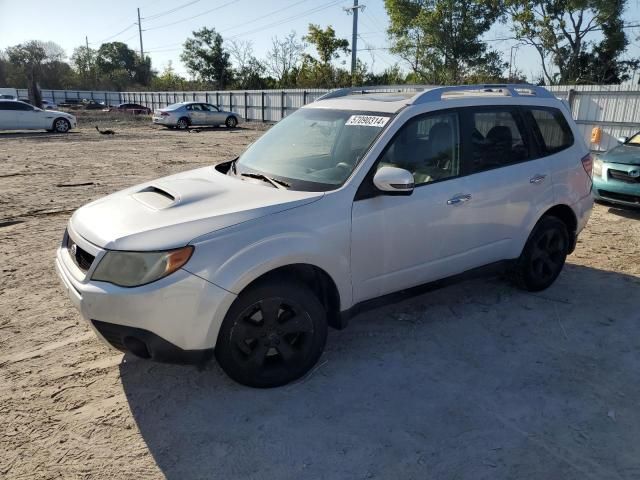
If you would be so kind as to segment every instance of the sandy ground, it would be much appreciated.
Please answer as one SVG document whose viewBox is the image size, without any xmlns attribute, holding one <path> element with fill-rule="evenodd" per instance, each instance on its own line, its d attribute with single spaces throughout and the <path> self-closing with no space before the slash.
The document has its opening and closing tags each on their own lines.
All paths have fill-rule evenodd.
<svg viewBox="0 0 640 480">
<path fill-rule="evenodd" d="M 598 205 L 563 274 L 551 289 L 536 295 L 520 292 L 499 278 L 471 280 L 363 314 L 353 319 L 347 330 L 330 333 L 327 349 L 315 370 L 303 380 L 282 388 L 264 391 L 245 388 L 229 380 L 213 362 L 200 372 L 196 368 L 157 364 L 118 353 L 99 342 L 62 293 L 53 268 L 54 253 L 71 212 L 88 201 L 132 184 L 233 157 L 262 133 L 258 128 L 216 129 L 195 134 L 159 130 L 141 123 L 102 122 L 102 126 L 117 130 L 116 137 L 99 136 L 90 125 L 68 135 L 0 133 L 0 479 L 56 478 L 285 479 L 627 479 L 640 478 L 640 421 L 638 372 L 640 368 L 640 213 Z"/>
</svg>

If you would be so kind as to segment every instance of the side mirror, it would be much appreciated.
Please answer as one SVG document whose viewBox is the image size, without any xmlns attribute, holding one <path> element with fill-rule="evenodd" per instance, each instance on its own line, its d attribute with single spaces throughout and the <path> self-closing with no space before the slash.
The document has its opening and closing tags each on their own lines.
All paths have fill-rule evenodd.
<svg viewBox="0 0 640 480">
<path fill-rule="evenodd" d="M 413 175 L 407 170 L 395 167 L 386 166 L 379 168 L 373 179 L 373 183 L 379 190 L 390 194 L 401 195 L 409 195 L 413 192 L 415 184 Z"/>
<path fill-rule="evenodd" d="M 617 140 L 619 143 L 624 144 L 626 141 L 627 143 L 628 137 L 618 137 Z"/>
</svg>

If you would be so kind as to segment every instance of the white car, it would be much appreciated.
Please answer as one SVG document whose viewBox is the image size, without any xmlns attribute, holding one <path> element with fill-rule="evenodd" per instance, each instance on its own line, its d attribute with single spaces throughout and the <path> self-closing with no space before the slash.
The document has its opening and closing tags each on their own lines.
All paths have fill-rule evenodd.
<svg viewBox="0 0 640 480">
<path fill-rule="evenodd" d="M 52 110 L 43 110 L 32 106 L 24 102 L 13 100 L 0 100 L 0 130 L 34 130 L 42 129 L 53 132 L 66 133 L 72 129 L 77 127 L 77 122 L 76 117 L 68 113 Z"/>
<path fill-rule="evenodd" d="M 235 160 L 144 183 L 90 203 L 73 213 L 57 253 L 56 268 L 72 301 L 100 337 L 116 348 L 156 360 L 199 362 L 214 354 L 222 368 L 237 382 L 256 387 L 272 387 L 292 381 L 311 369 L 323 351 L 329 326 L 343 328 L 348 318 L 374 299 L 504 260 L 516 285 L 533 292 L 547 288 L 556 280 L 592 210 L 590 154 L 567 109 L 546 90 L 531 85 L 445 87 L 390 94 L 348 89 L 335 91 L 290 115 L 270 129 Z"/>
<path fill-rule="evenodd" d="M 155 111 L 152 117 L 152 123 L 171 128 L 177 128 L 183 130 L 193 126 L 215 126 L 224 125 L 230 128 L 234 128 L 241 122 L 241 118 L 234 112 L 225 111 L 213 105 L 200 102 L 179 102 Z"/>
</svg>

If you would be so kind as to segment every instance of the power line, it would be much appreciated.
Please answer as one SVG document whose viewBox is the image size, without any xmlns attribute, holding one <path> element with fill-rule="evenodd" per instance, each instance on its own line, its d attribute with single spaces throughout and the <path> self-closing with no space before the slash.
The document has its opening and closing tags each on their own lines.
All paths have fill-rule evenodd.
<svg viewBox="0 0 640 480">
<path fill-rule="evenodd" d="M 199 2 L 201 0 L 193 0 L 183 5 L 155 14 L 153 14 L 147 17 L 141 17 L 144 19 L 148 21 L 150 21 L 158 18 L 175 12 L 185 8 Z"/>
<path fill-rule="evenodd" d="M 302 3 L 309 1 L 310 0 L 302 0 L 267 14 L 239 24 L 220 30 L 222 32 L 228 31 L 248 24 L 257 22 L 258 21 L 271 16 L 275 14 L 289 9 Z"/>
<path fill-rule="evenodd" d="M 284 24 L 297 19 L 302 18 L 337 5 L 345 0 L 334 0 L 332 1 L 314 8 L 305 12 L 297 14 L 287 18 L 259 27 L 255 29 L 237 34 L 228 38 L 233 39 L 243 36 L 259 32 L 260 31 Z"/>
<path fill-rule="evenodd" d="M 145 30 L 146 31 L 158 29 L 163 28 L 194 19 L 195 18 L 205 15 L 214 11 L 219 10 L 227 6 L 238 2 L 240 0 L 232 0 L 219 6 L 184 19 L 179 20 L 158 26 L 154 26 Z"/>
<path fill-rule="evenodd" d="M 92 44 L 101 44 L 118 36 L 127 31 L 137 25 L 135 24 L 137 23 L 132 23 L 124 29 L 115 34 L 97 42 L 92 42 Z"/>
</svg>

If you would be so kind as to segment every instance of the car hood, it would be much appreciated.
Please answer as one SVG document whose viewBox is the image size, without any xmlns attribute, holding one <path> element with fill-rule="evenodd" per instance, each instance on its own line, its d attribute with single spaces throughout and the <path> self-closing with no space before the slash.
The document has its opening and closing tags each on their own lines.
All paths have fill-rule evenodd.
<svg viewBox="0 0 640 480">
<path fill-rule="evenodd" d="M 55 110 L 50 109 L 46 110 L 43 109 L 43 111 L 47 114 L 59 115 L 65 117 L 69 117 L 67 118 L 73 117 L 73 115 L 69 113 Z"/>
<path fill-rule="evenodd" d="M 640 165 L 640 146 L 630 146 L 622 144 L 608 151 L 604 154 L 599 156 L 602 161 L 613 163 L 635 165 Z"/>
<path fill-rule="evenodd" d="M 213 167 L 205 167 L 142 184 L 113 194 L 83 206 L 73 214 L 70 224 L 72 230 L 87 240 L 102 248 L 117 250 L 146 251 L 168 249 L 183 246 L 199 236 L 244 222 L 310 203 L 323 197 L 324 192 L 305 192 L 274 188 L 259 180 L 243 180 L 220 173 Z"/>
</svg>

